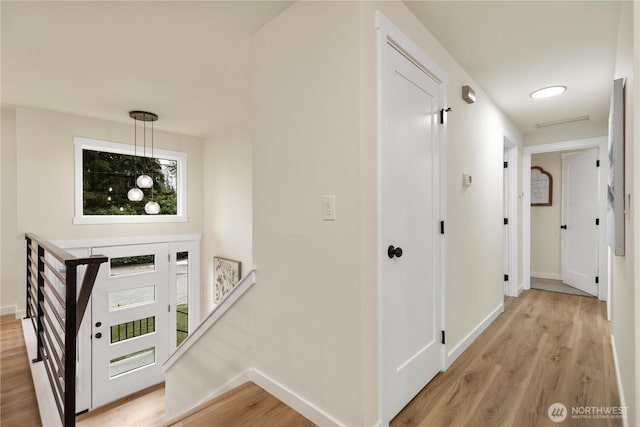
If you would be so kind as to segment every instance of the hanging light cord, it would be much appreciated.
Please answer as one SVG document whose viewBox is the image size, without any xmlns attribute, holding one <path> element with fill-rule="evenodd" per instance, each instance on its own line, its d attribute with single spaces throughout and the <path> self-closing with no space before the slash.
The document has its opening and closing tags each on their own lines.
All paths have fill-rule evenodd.
<svg viewBox="0 0 640 427">
<path fill-rule="evenodd" d="M 155 163 L 154 152 L 154 129 L 153 121 L 151 121 L 151 141 L 152 145 L 151 150 L 151 154 L 152 162 Z M 153 174 L 153 168 L 152 166 L 151 173 L 151 178 L 153 179 L 153 183 L 151 187 L 151 200 L 155 202 L 154 195 L 154 188 L 156 180 Z"/>
<path fill-rule="evenodd" d="M 133 161 L 134 165 L 133 169 L 134 171 L 134 187 L 138 188 L 137 187 L 137 183 L 136 181 L 138 173 L 137 168 L 136 160 L 137 152 L 137 121 L 134 117 L 134 157 Z"/>
</svg>

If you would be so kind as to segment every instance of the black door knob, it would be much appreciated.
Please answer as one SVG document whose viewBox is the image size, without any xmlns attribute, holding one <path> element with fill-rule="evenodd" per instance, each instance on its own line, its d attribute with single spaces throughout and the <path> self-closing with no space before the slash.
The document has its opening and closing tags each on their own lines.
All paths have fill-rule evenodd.
<svg viewBox="0 0 640 427">
<path fill-rule="evenodd" d="M 565 229 L 566 230 L 567 229 L 567 225 L 561 225 L 560 227 L 561 229 Z"/>
<path fill-rule="evenodd" d="M 95 334 L 95 337 L 98 339 L 100 339 L 102 336 L 103 335 L 99 332 Z"/>
<path fill-rule="evenodd" d="M 99 327 L 103 324 L 101 322 L 96 322 L 95 327 Z"/>
<path fill-rule="evenodd" d="M 388 252 L 387 253 L 389 258 L 394 258 L 394 256 L 399 258 L 402 256 L 403 252 L 402 248 L 398 247 L 397 248 L 392 245 L 391 244 L 388 248 Z"/>
</svg>

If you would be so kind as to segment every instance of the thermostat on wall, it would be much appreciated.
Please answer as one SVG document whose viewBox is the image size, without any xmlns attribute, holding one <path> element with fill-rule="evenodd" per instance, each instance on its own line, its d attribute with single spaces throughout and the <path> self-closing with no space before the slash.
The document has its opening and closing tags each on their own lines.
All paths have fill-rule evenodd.
<svg viewBox="0 0 640 427">
<path fill-rule="evenodd" d="M 472 185 L 472 176 L 468 174 L 464 173 L 463 174 L 463 185 L 464 187 L 468 187 Z"/>
</svg>

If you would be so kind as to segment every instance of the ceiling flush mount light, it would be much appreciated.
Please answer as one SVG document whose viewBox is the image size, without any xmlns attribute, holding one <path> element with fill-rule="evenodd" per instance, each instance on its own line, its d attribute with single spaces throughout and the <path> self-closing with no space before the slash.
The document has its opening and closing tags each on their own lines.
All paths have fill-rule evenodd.
<svg viewBox="0 0 640 427">
<path fill-rule="evenodd" d="M 535 91 L 530 94 L 530 98 L 537 99 L 547 98 L 559 95 L 566 91 L 566 86 L 552 86 L 550 87 L 543 88 Z"/>
</svg>

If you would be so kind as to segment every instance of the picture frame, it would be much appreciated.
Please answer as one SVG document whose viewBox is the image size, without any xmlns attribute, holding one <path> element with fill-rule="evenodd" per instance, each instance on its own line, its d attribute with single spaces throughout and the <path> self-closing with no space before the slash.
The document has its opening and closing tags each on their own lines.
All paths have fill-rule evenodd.
<svg viewBox="0 0 640 427">
<path fill-rule="evenodd" d="M 608 159 L 607 207 L 607 216 L 609 227 L 608 234 L 610 247 L 616 256 L 625 256 L 625 170 L 624 165 L 625 161 L 624 100 L 625 80 L 621 78 L 613 81 L 609 120 Z"/>
<path fill-rule="evenodd" d="M 241 277 L 241 262 L 237 260 L 222 257 L 214 256 L 213 260 L 214 264 L 214 285 L 213 300 L 214 304 L 218 304 L 229 294 L 239 281 Z"/>
<path fill-rule="evenodd" d="M 553 179 L 551 174 L 543 169 L 542 167 L 536 166 L 531 166 L 531 206 L 552 206 Z"/>
</svg>

